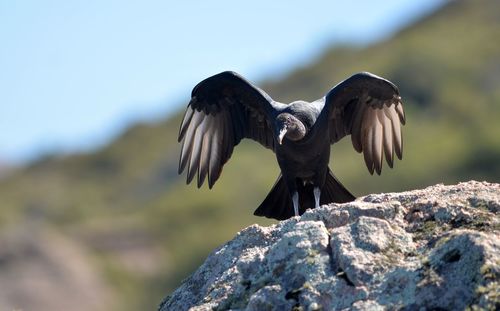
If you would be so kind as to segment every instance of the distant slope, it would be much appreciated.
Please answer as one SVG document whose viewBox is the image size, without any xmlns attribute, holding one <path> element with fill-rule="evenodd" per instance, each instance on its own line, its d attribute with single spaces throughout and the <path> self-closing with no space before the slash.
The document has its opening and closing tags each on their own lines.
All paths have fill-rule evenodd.
<svg viewBox="0 0 500 311">
<path fill-rule="evenodd" d="M 107 305 L 113 302 L 113 294 L 92 262 L 91 258 L 79 244 L 68 240 L 59 233 L 38 227 L 37 222 L 32 222 L 30 228 L 16 228 L 12 230 L 2 230 L 0 236 L 0 265 L 1 269 L 0 290 L 0 304 L 3 310 L 35 310 L 40 311 L 69 310 L 82 311 L 91 310 L 100 311 L 108 310 Z"/>
<path fill-rule="evenodd" d="M 173 288 L 217 245 L 228 239 L 241 228 L 255 222 L 266 225 L 269 221 L 252 216 L 253 211 L 269 191 L 279 172 L 273 154 L 252 142 L 245 142 L 238 146 L 212 191 L 184 185 L 185 176 L 176 176 L 179 147 L 176 139 L 180 115 L 160 123 L 139 125 L 130 129 L 109 146 L 95 153 L 44 159 L 0 181 L 0 225 L 7 227 L 25 227 L 33 220 L 61 233 L 93 254 L 93 261 L 117 294 L 116 310 L 152 309 L 151 301 L 159 301 L 166 291 Z M 321 97 L 333 85 L 355 72 L 367 70 L 390 79 L 400 86 L 406 109 L 408 122 L 404 129 L 405 148 L 403 161 L 396 162 L 393 171 L 384 166 L 382 176 L 370 176 L 360 155 L 354 151 L 348 138 L 333 147 L 331 166 L 343 183 L 357 195 L 379 192 L 390 192 L 422 187 L 439 182 L 450 183 L 472 179 L 500 182 L 500 121 L 500 41 L 500 1 L 453 1 L 442 9 L 385 41 L 364 48 L 334 47 L 325 52 L 317 61 L 294 71 L 283 80 L 260 83 L 273 98 L 284 102 L 299 98 L 311 100 Z M 0 283 L 4 271 L 0 268 Z"/>
</svg>

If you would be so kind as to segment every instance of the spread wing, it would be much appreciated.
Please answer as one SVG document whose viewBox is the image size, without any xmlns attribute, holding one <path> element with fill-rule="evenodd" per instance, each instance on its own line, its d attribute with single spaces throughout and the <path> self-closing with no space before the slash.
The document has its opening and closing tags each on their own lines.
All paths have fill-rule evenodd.
<svg viewBox="0 0 500 311">
<path fill-rule="evenodd" d="M 359 152 L 363 152 L 365 162 L 371 174 L 375 171 L 380 175 L 384 153 L 388 165 L 392 168 L 395 153 L 401 160 L 403 146 L 401 126 L 405 124 L 405 116 L 398 88 L 389 81 L 367 72 L 363 72 L 354 75 L 340 83 L 328 92 L 324 99 L 324 105 L 321 115 L 328 120 L 329 126 L 330 142 L 334 143 L 350 133 L 354 149 Z"/>
<path fill-rule="evenodd" d="M 190 183 L 197 172 L 197 184 L 200 188 L 207 176 L 210 189 L 220 176 L 223 166 L 230 158 L 234 147 L 245 137 L 253 139 L 265 147 L 274 150 L 274 139 L 272 123 L 278 103 L 274 102 L 266 93 L 237 74 L 233 72 L 226 71 L 208 78 L 204 80 L 194 87 L 190 101 L 181 124 L 178 139 L 182 144 L 179 166 L 179 175 L 187 167 L 187 183 Z"/>
</svg>

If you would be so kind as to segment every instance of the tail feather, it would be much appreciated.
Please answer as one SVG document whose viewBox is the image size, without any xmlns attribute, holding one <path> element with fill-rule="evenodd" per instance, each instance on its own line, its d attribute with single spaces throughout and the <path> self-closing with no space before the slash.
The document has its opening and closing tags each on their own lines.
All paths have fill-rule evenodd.
<svg viewBox="0 0 500 311">
<path fill-rule="evenodd" d="M 333 174 L 329 168 L 325 183 L 321 191 L 320 204 L 338 203 L 342 203 L 351 202 L 357 198 L 347 190 L 342 184 Z"/>
<path fill-rule="evenodd" d="M 295 216 L 293 208 L 293 204 L 291 198 L 288 188 L 281 175 L 280 175 L 269 193 L 259 207 L 255 210 L 254 215 L 283 220 Z M 337 203 L 343 203 L 353 201 L 355 198 L 336 178 L 329 169 L 325 183 L 321 190 L 320 204 Z M 297 189 L 299 196 L 299 214 L 302 215 L 307 209 L 314 208 L 314 203 L 313 186 L 310 184 L 305 185 L 297 184 Z"/>
<path fill-rule="evenodd" d="M 263 216 L 269 218 L 273 218 L 278 220 L 282 220 L 287 219 L 294 216 L 293 205 L 288 189 L 283 179 L 281 173 L 273 187 L 259 207 L 255 210 L 254 215 L 259 216 Z"/>
</svg>

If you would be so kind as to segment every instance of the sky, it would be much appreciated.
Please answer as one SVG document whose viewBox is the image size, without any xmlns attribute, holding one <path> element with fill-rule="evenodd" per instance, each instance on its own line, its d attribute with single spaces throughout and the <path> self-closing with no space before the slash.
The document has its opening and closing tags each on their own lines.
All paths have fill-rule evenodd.
<svg viewBox="0 0 500 311">
<path fill-rule="evenodd" d="M 85 1 L 53 0 L 0 0 L 0 164 L 20 165 L 52 153 L 69 153 L 93 150 L 109 142 L 130 125 L 139 121 L 155 121 L 177 112 L 187 104 L 192 87 L 204 78 L 225 70 L 234 70 L 253 81 L 281 76 L 301 65 L 311 62 L 327 47 L 338 43 L 366 44 L 383 39 L 442 4 L 445 0 L 328 1 L 310 0 L 306 1 L 276 0 L 233 1 L 227 0 L 203 1 L 173 1 L 151 0 L 133 1 L 89 0 Z"/>
</svg>

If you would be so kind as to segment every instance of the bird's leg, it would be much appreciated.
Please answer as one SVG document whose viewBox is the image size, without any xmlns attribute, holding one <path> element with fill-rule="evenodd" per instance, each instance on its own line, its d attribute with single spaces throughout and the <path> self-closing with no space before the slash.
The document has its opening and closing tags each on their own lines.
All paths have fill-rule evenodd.
<svg viewBox="0 0 500 311">
<path fill-rule="evenodd" d="M 321 192 L 319 187 L 314 187 L 313 191 L 315 200 L 315 208 L 319 208 L 320 200 L 320 196 Z"/>
<path fill-rule="evenodd" d="M 299 216 L 299 207 L 298 196 L 298 192 L 294 192 L 292 196 L 292 200 L 295 214 L 295 216 Z"/>
</svg>

